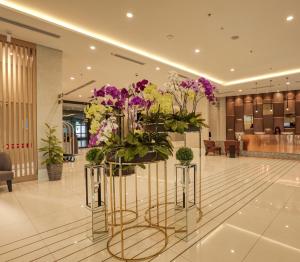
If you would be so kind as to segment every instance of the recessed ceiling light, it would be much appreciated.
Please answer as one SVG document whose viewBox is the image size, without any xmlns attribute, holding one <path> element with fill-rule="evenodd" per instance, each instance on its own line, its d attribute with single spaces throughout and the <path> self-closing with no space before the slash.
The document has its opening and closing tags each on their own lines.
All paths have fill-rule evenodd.
<svg viewBox="0 0 300 262">
<path fill-rule="evenodd" d="M 244 90 L 240 89 L 237 91 L 241 92 Z"/>
<path fill-rule="evenodd" d="M 146 51 L 124 43 L 112 38 L 94 31 L 89 30 L 81 26 L 76 25 L 65 20 L 59 19 L 54 16 L 41 12 L 36 9 L 27 7 L 25 5 L 17 4 L 15 2 L 0 0 L 0 5 L 26 14 L 43 20 L 59 26 L 89 37 L 98 40 L 140 55 L 154 60 L 161 63 L 177 68 L 178 70 L 182 70 L 191 74 L 199 76 L 200 75 L 218 84 L 224 84 L 225 82 L 219 79 L 217 79 L 209 75 L 203 73 L 179 63 L 177 63 L 164 57 Z"/>
<path fill-rule="evenodd" d="M 201 51 L 198 49 L 193 50 L 196 52 L 194 53 L 199 53 Z"/>
<path fill-rule="evenodd" d="M 160 69 L 160 67 L 156 67 L 156 70 L 159 71 Z"/>
<path fill-rule="evenodd" d="M 230 251 L 231 253 L 235 253 L 235 250 L 231 249 Z"/>
<path fill-rule="evenodd" d="M 166 38 L 169 40 L 175 39 L 173 38 L 176 37 L 172 34 L 168 34 L 167 36 L 166 34 Z"/>
<path fill-rule="evenodd" d="M 93 93 L 94 93 L 94 89 L 91 89 L 90 92 Z"/>
<path fill-rule="evenodd" d="M 134 15 L 130 12 L 127 12 L 126 15 L 128 18 L 132 18 L 133 16 Z"/>
<path fill-rule="evenodd" d="M 78 95 L 79 98 L 83 97 L 81 96 L 83 95 Z"/>
<path fill-rule="evenodd" d="M 86 68 L 87 70 L 91 70 L 93 68 L 91 66 L 87 66 Z"/>
<path fill-rule="evenodd" d="M 239 36 L 238 35 L 233 35 L 235 36 L 231 36 L 232 41 L 233 40 L 235 40 L 239 39 Z"/>
<path fill-rule="evenodd" d="M 93 46 L 90 46 L 91 51 L 92 50 L 95 50 L 96 48 L 96 47 L 92 45 Z"/>
<path fill-rule="evenodd" d="M 287 80 L 286 85 L 290 85 L 290 82 L 288 81 Z"/>
<path fill-rule="evenodd" d="M 294 18 L 294 16 L 290 15 L 288 17 L 287 15 L 286 21 L 292 21 Z"/>
<path fill-rule="evenodd" d="M 230 71 L 233 72 L 236 70 L 233 68 L 231 68 Z"/>
<path fill-rule="evenodd" d="M 75 77 L 71 76 L 70 79 L 71 80 L 75 80 Z"/>
</svg>

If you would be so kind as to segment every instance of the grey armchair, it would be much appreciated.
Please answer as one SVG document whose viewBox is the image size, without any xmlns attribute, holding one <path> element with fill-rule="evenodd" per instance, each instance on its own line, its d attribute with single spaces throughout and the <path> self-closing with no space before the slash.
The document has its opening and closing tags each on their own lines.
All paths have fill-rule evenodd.
<svg viewBox="0 0 300 262">
<path fill-rule="evenodd" d="M 8 154 L 4 153 L 5 152 L 0 152 L 0 181 L 6 181 L 7 183 L 8 188 L 9 192 L 12 192 L 12 182 L 14 174 L 12 170 L 12 165 L 11 160 Z"/>
</svg>

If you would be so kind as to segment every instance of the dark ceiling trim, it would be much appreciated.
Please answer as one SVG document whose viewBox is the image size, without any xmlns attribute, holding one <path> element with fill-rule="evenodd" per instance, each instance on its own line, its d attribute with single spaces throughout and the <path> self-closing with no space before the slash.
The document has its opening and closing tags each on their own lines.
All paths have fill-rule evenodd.
<svg viewBox="0 0 300 262">
<path fill-rule="evenodd" d="M 65 96 L 77 91 L 83 88 L 96 82 L 95 80 L 92 80 L 88 82 L 72 90 L 68 92 L 63 94 L 63 96 Z"/>
<path fill-rule="evenodd" d="M 67 100 L 63 100 L 63 103 L 68 104 L 72 104 L 83 105 L 87 105 L 90 103 L 85 102 L 75 101 Z"/>
<path fill-rule="evenodd" d="M 131 62 L 141 65 L 145 65 L 145 63 L 134 59 L 129 57 L 124 56 L 119 54 L 113 53 L 111 53 L 111 55 L 121 59 L 126 60 L 130 62 Z"/>
<path fill-rule="evenodd" d="M 45 31 L 45 30 L 30 26 L 19 22 L 2 17 L 0 17 L 0 21 L 7 23 L 23 28 L 39 33 L 55 38 L 60 38 L 61 36 L 51 32 Z"/>
</svg>

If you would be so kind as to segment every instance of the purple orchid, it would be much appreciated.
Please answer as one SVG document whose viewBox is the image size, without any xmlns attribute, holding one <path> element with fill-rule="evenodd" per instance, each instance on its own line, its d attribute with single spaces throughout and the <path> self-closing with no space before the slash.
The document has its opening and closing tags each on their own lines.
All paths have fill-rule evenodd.
<svg viewBox="0 0 300 262">
<path fill-rule="evenodd" d="M 106 95 L 110 95 L 113 99 L 117 99 L 120 95 L 120 90 L 114 86 L 106 86 Z"/>
<path fill-rule="evenodd" d="M 98 137 L 97 139 L 97 134 L 92 134 L 91 136 L 90 134 L 89 145 L 87 146 L 91 147 L 95 146 L 97 143 Z"/>
<path fill-rule="evenodd" d="M 105 95 L 105 86 L 103 87 L 98 90 L 94 89 L 94 97 L 104 97 Z"/>
</svg>

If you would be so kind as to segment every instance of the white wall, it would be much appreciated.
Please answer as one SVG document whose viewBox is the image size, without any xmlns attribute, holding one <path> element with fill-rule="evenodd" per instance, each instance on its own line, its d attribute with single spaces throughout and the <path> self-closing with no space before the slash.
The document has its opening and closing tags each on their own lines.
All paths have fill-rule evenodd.
<svg viewBox="0 0 300 262">
<path fill-rule="evenodd" d="M 58 50 L 53 49 L 42 46 L 37 46 L 37 135 L 38 147 L 42 146 L 41 145 L 41 139 L 45 134 L 45 129 L 44 124 L 46 122 L 52 125 L 57 126 L 57 134 L 60 139 L 62 138 L 62 104 L 58 104 L 58 95 L 62 93 L 62 52 Z M 39 164 L 38 171 L 38 178 L 43 180 L 47 178 L 45 167 L 41 166 L 42 158 L 39 152 L 38 163 Z"/>
</svg>

